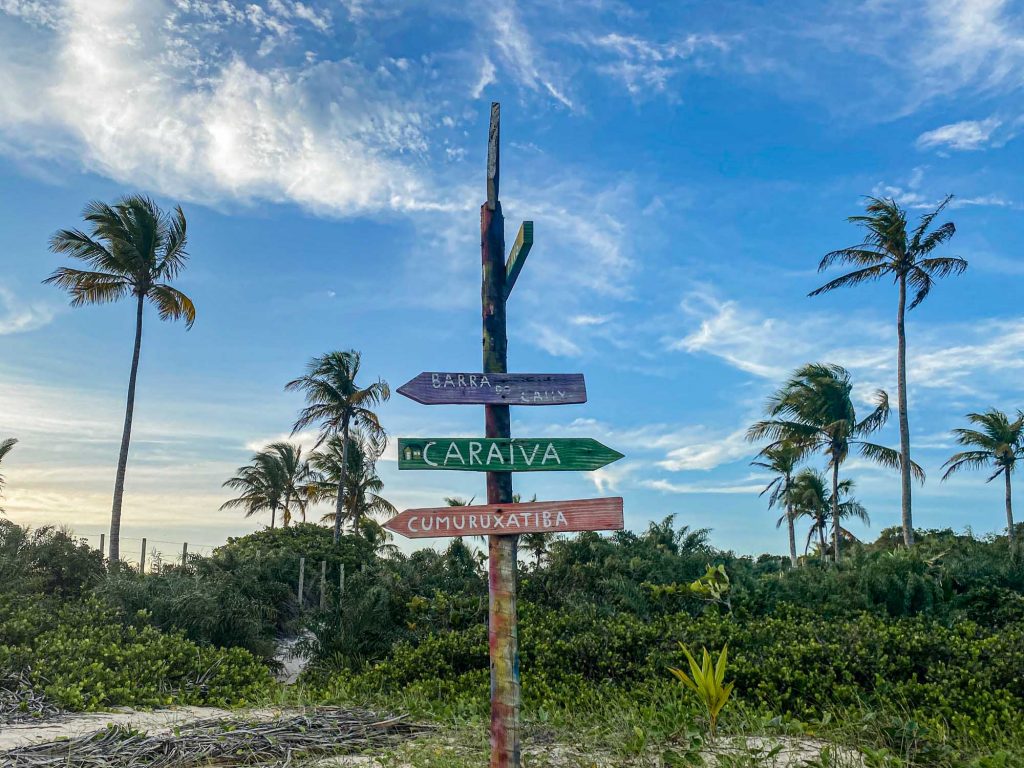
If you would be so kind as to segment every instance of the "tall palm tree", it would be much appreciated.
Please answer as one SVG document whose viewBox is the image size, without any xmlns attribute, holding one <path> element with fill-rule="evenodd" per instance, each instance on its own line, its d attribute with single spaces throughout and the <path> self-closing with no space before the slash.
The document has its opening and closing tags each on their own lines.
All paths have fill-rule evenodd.
<svg viewBox="0 0 1024 768">
<path fill-rule="evenodd" d="M 245 516 L 249 517 L 267 510 L 271 512 L 271 529 L 276 526 L 276 513 L 282 506 L 288 483 L 286 474 L 276 451 L 265 450 L 256 453 L 249 464 L 239 468 L 234 476 L 223 483 L 223 487 L 228 487 L 241 491 L 240 495 L 222 504 L 221 509 L 241 508 L 245 510 Z"/>
<path fill-rule="evenodd" d="M 819 272 L 838 264 L 855 265 L 854 271 L 834 279 L 809 294 L 815 296 L 843 287 L 853 286 L 891 276 L 898 289 L 897 334 L 897 384 L 900 445 L 903 537 L 907 548 L 913 547 L 914 537 L 912 516 L 910 434 L 907 399 L 905 315 L 927 297 L 937 278 L 961 274 L 968 268 L 967 260 L 955 257 L 932 257 L 934 250 L 950 240 L 955 233 L 955 225 L 949 221 L 931 230 L 932 223 L 953 198 L 951 194 L 945 198 L 934 211 L 922 216 L 916 228 L 908 233 L 907 213 L 894 200 L 867 197 L 866 215 L 848 217 L 848 221 L 866 229 L 865 239 L 860 244 L 827 253 L 819 263 Z M 914 293 L 908 307 L 908 290 Z"/>
<path fill-rule="evenodd" d="M 72 306 L 113 302 L 130 295 L 136 303 L 135 340 L 129 379 L 125 417 L 113 495 L 108 558 L 114 568 L 119 563 L 119 538 L 125 477 L 130 443 L 142 334 L 144 307 L 147 299 L 154 305 L 161 320 L 184 320 L 187 329 L 192 327 L 196 314 L 195 308 L 188 296 L 170 285 L 186 265 L 186 219 L 179 205 L 171 214 L 164 214 L 151 198 L 134 195 L 123 198 L 113 205 L 95 201 L 88 204 L 82 214 L 90 233 L 75 229 L 57 231 L 50 240 L 50 251 L 84 261 L 91 269 L 58 268 L 43 282 L 55 285 L 70 292 Z"/>
<path fill-rule="evenodd" d="M 347 457 L 343 439 L 336 436 L 328 440 L 325 449 L 314 453 L 311 458 L 311 463 L 316 471 L 316 479 L 310 486 L 317 501 L 335 498 L 339 488 L 345 487 L 345 498 L 342 507 L 342 515 L 353 523 L 353 534 L 364 532 L 363 519 L 368 516 L 392 516 L 398 513 L 393 504 L 380 495 L 384 485 L 376 470 L 375 464 L 379 454 L 380 445 L 360 430 L 353 430 L 350 436 Z M 323 515 L 322 521 L 335 521 L 338 513 L 336 504 L 336 511 Z M 342 482 L 342 461 L 347 461 L 347 471 Z"/>
<path fill-rule="evenodd" d="M 807 467 L 797 474 L 793 481 L 790 494 L 794 515 L 798 517 L 808 517 L 812 521 L 805 547 L 805 555 L 809 550 L 810 542 L 817 535 L 823 557 L 827 549 L 826 536 L 833 510 L 833 493 L 830 489 L 828 480 L 822 473 Z M 867 511 L 861 503 L 849 497 L 854 489 L 853 480 L 846 479 L 839 482 L 837 494 L 840 520 L 855 518 L 866 524 L 871 523 Z M 855 540 L 856 536 L 840 525 L 838 531 L 840 536 L 849 541 Z M 831 522 L 834 528 L 836 524 L 833 516 Z"/>
<path fill-rule="evenodd" d="M 792 443 L 783 442 L 776 445 L 767 446 L 758 456 L 760 460 L 753 461 L 752 465 L 771 471 L 775 476 L 759 495 L 769 494 L 768 499 L 769 510 L 782 505 L 784 512 L 777 522 L 777 527 L 781 526 L 783 522 L 787 522 L 791 563 L 794 568 L 798 565 L 793 506 L 791 496 L 793 477 L 797 465 L 801 459 L 801 450 Z"/>
<path fill-rule="evenodd" d="M 264 451 L 273 453 L 276 457 L 284 477 L 285 487 L 282 505 L 282 525 L 287 526 L 292 519 L 291 504 L 295 503 L 304 523 L 306 518 L 306 510 L 308 499 L 308 486 L 313 478 L 313 470 L 308 459 L 304 458 L 302 447 L 285 441 L 270 443 Z"/>
<path fill-rule="evenodd" d="M 851 447 L 856 446 L 862 456 L 883 466 L 899 469 L 901 461 L 900 453 L 890 448 L 865 441 L 864 437 L 877 431 L 888 421 L 889 405 L 887 393 L 881 389 L 875 393 L 876 407 L 865 419 L 858 421 L 854 404 L 851 398 L 852 386 L 849 373 L 839 365 L 807 364 L 796 371 L 780 390 L 769 398 L 766 408 L 769 419 L 757 422 L 747 431 L 750 440 L 771 439 L 774 447 L 788 441 L 803 451 L 821 450 L 829 459 L 828 467 L 832 470 L 833 547 L 836 561 L 840 558 L 840 536 L 839 475 L 841 463 L 848 457 Z M 924 473 L 920 466 L 911 461 L 911 470 L 923 483 Z"/>
<path fill-rule="evenodd" d="M 994 408 L 984 413 L 969 413 L 966 418 L 981 429 L 955 429 L 954 433 L 962 446 L 972 446 L 973 450 L 960 452 L 951 457 L 944 465 L 947 469 L 942 479 L 944 480 L 960 469 L 975 469 L 987 466 L 995 468 L 987 483 L 1002 474 L 1005 482 L 1005 507 L 1009 540 L 1014 543 L 1015 532 L 1012 508 L 1012 488 L 1011 477 L 1018 459 L 1024 458 L 1024 412 L 1018 410 L 1016 419 L 1011 421 L 1006 414 Z"/>
<path fill-rule="evenodd" d="M 0 463 L 8 455 L 18 441 L 16 438 L 8 438 L 0 441 Z M 5 478 L 0 474 L 0 490 L 1 492 L 5 484 Z M 0 513 L 4 512 L 3 508 L 0 508 Z"/>
<path fill-rule="evenodd" d="M 288 383 L 285 390 L 303 392 L 308 406 L 302 409 L 293 427 L 293 433 L 310 425 L 318 424 L 320 432 L 316 448 L 332 436 L 340 435 L 342 439 L 342 468 L 348 465 L 347 455 L 350 445 L 350 434 L 353 427 L 360 427 L 369 439 L 377 441 L 382 450 L 387 437 L 373 408 L 389 399 L 390 390 L 386 382 L 380 379 L 363 388 L 356 383 L 360 368 L 361 358 L 358 352 L 351 350 L 330 352 L 309 362 L 306 374 Z M 334 543 L 339 543 L 345 495 L 346 472 L 339 472 L 334 525 Z"/>
<path fill-rule="evenodd" d="M 373 552 L 380 557 L 392 556 L 400 551 L 398 547 L 392 543 L 393 536 L 388 530 L 374 520 L 368 517 L 360 519 L 359 530 L 363 538 L 371 547 Z"/>
</svg>

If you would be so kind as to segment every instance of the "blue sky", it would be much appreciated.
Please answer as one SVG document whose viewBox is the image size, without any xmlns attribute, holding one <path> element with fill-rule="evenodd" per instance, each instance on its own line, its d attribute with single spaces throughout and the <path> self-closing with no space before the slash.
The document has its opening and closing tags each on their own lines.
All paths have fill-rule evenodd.
<svg viewBox="0 0 1024 768">
<path fill-rule="evenodd" d="M 628 3 L 594 0 L 478 5 L 378 1 L 0 0 L 0 433 L 22 441 L 5 463 L 8 517 L 22 523 L 64 522 L 89 535 L 105 530 L 131 349 L 132 313 L 128 304 L 74 310 L 41 279 L 62 262 L 45 249 L 53 230 L 77 224 L 83 203 L 139 190 L 186 209 L 192 260 L 179 285 L 194 298 L 200 315 L 192 331 L 147 316 L 123 535 L 214 544 L 258 525 L 217 509 L 228 496 L 219 485 L 257 446 L 287 433 L 300 401 L 281 389 L 315 355 L 337 347 L 362 350 L 365 374 L 399 385 L 420 371 L 479 367 L 479 216 L 489 102 L 503 102 L 502 195 L 509 243 L 521 219 L 536 221 L 536 244 L 509 306 L 511 370 L 586 373 L 590 398 L 587 405 L 514 410 L 514 434 L 595 437 L 628 456 L 600 473 L 517 476 L 516 489 L 547 499 L 622 494 L 630 528 L 673 513 L 686 525 L 714 528 L 714 542 L 744 553 L 786 548 L 758 492 L 768 479 L 748 465 L 756 451 L 742 437 L 770 392 L 800 363 L 825 360 L 849 367 L 861 398 L 879 385 L 895 396 L 895 293 L 888 283 L 809 300 L 821 254 L 859 239 L 844 217 L 858 212 L 863 194 L 892 195 L 916 215 L 951 192 L 958 233 L 946 252 L 971 260 L 967 275 L 944 282 L 910 318 L 911 419 L 916 458 L 930 474 L 914 505 L 918 524 L 993 531 L 1002 524 L 1001 492 L 978 472 L 939 483 L 939 467 L 954 449 L 949 433 L 971 409 L 1023 407 L 1024 321 L 1018 296 L 1023 272 L 1024 22 L 1021 5 L 997 0 L 836 3 Z M 399 507 L 437 504 L 444 495 L 483 496 L 483 478 L 463 473 L 398 473 L 390 455 L 380 464 L 388 495 Z M 394 436 L 481 434 L 480 408 L 423 407 L 396 396 L 381 412 Z M 898 477 L 853 460 L 847 465 L 877 530 L 899 521 Z M 896 445 L 895 415 L 879 440 Z"/>
</svg>

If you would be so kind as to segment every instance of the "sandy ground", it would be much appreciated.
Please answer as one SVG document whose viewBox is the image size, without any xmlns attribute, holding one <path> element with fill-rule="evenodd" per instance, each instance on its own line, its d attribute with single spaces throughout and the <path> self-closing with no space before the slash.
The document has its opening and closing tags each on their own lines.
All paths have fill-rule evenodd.
<svg viewBox="0 0 1024 768">
<path fill-rule="evenodd" d="M 0 751 L 7 750 L 32 744 L 45 743 L 84 735 L 105 729 L 109 725 L 124 725 L 153 734 L 166 733 L 183 724 L 211 718 L 235 719 L 243 717 L 249 720 L 270 720 L 280 715 L 280 709 L 258 709 L 241 712 L 205 707 L 177 707 L 148 711 L 121 710 L 109 712 L 73 714 L 60 717 L 56 719 L 7 725 L 0 725 Z"/>
</svg>

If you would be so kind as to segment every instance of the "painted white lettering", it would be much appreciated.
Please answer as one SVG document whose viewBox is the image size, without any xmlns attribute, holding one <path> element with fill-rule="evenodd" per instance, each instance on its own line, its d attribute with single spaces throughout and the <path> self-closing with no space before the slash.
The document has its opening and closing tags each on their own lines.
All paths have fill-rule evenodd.
<svg viewBox="0 0 1024 768">
<path fill-rule="evenodd" d="M 551 511 L 544 511 L 542 514 L 544 528 L 548 528 L 552 526 Z"/>
<path fill-rule="evenodd" d="M 465 465 L 465 460 L 456 442 L 452 441 L 449 445 L 444 461 L 444 465 L 447 466 L 450 460 L 457 458 L 460 464 Z"/>
<path fill-rule="evenodd" d="M 465 526 L 465 515 L 461 515 L 453 517 L 453 526 L 459 530 L 463 530 Z"/>
<path fill-rule="evenodd" d="M 430 532 L 433 528 L 433 518 L 429 516 L 423 518 L 422 529 L 425 532 Z"/>
<path fill-rule="evenodd" d="M 517 516 L 513 513 L 509 515 L 507 526 L 512 528 L 513 524 L 516 528 L 520 528 L 520 524 Z"/>
<path fill-rule="evenodd" d="M 470 386 L 473 388 L 477 388 L 478 384 L 477 383 L 477 378 L 475 374 L 471 374 L 469 378 L 470 382 Z"/>
<path fill-rule="evenodd" d="M 413 516 L 409 517 L 408 527 L 410 532 L 414 533 L 420 531 L 416 526 L 417 521 L 419 520 L 418 516 Z"/>
<path fill-rule="evenodd" d="M 520 513 L 520 517 L 522 518 L 522 523 L 524 527 L 530 525 L 530 513 Z"/>
<path fill-rule="evenodd" d="M 548 443 L 542 458 L 542 465 L 546 464 L 550 457 L 556 464 L 562 464 L 553 443 Z"/>
<path fill-rule="evenodd" d="M 568 521 L 563 512 L 559 510 L 556 515 L 556 526 L 568 526 Z"/>
<path fill-rule="evenodd" d="M 450 520 L 449 516 L 445 515 L 446 516 L 438 516 L 436 519 L 436 528 L 439 532 L 443 523 L 446 530 L 448 530 L 450 526 Z"/>
<path fill-rule="evenodd" d="M 474 458 L 476 464 L 482 465 L 483 463 L 480 459 L 479 455 L 482 449 L 482 444 L 474 441 L 469 443 L 469 463 L 472 467 L 474 463 Z"/>
<path fill-rule="evenodd" d="M 466 385 L 465 375 L 463 374 L 458 374 L 458 386 L 463 389 Z"/>
<path fill-rule="evenodd" d="M 523 458 L 524 462 L 529 466 L 531 466 L 539 449 L 539 445 L 535 444 L 532 453 L 527 458 L 526 449 L 522 444 L 519 445 Z"/>
<path fill-rule="evenodd" d="M 441 388 L 440 376 L 436 373 L 431 373 L 431 380 L 433 388 Z"/>
<path fill-rule="evenodd" d="M 455 388 L 455 383 L 450 373 L 445 375 L 444 387 L 446 388 L 450 386 Z"/>
<path fill-rule="evenodd" d="M 477 526 L 477 516 L 474 514 L 469 516 L 469 521 L 470 529 L 475 529 Z"/>
<path fill-rule="evenodd" d="M 433 441 L 429 441 L 424 447 L 423 452 L 423 458 L 424 462 L 431 466 L 439 466 L 436 462 L 431 461 L 428 457 L 428 452 L 431 446 L 437 443 Z"/>
<path fill-rule="evenodd" d="M 493 517 L 493 525 L 495 529 L 501 528 L 505 527 L 504 523 L 503 516 L 499 514 L 495 514 Z"/>
<path fill-rule="evenodd" d="M 496 457 L 497 461 L 504 465 L 505 462 L 504 457 L 501 453 L 498 443 L 491 443 L 489 449 L 487 459 L 487 463 L 489 466 L 492 462 L 492 457 Z"/>
<path fill-rule="evenodd" d="M 480 382 L 480 387 L 490 387 L 492 386 L 486 374 L 481 375 Z"/>
</svg>

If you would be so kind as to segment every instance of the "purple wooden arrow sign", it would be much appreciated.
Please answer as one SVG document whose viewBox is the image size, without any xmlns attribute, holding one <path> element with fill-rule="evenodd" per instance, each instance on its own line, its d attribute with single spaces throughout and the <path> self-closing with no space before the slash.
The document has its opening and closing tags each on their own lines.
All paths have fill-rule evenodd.
<svg viewBox="0 0 1024 768">
<path fill-rule="evenodd" d="M 423 372 L 397 389 L 399 393 L 422 404 L 467 404 L 540 406 L 585 403 L 587 399 L 585 382 L 583 374 L 524 374 L 441 372 Z"/>
</svg>

